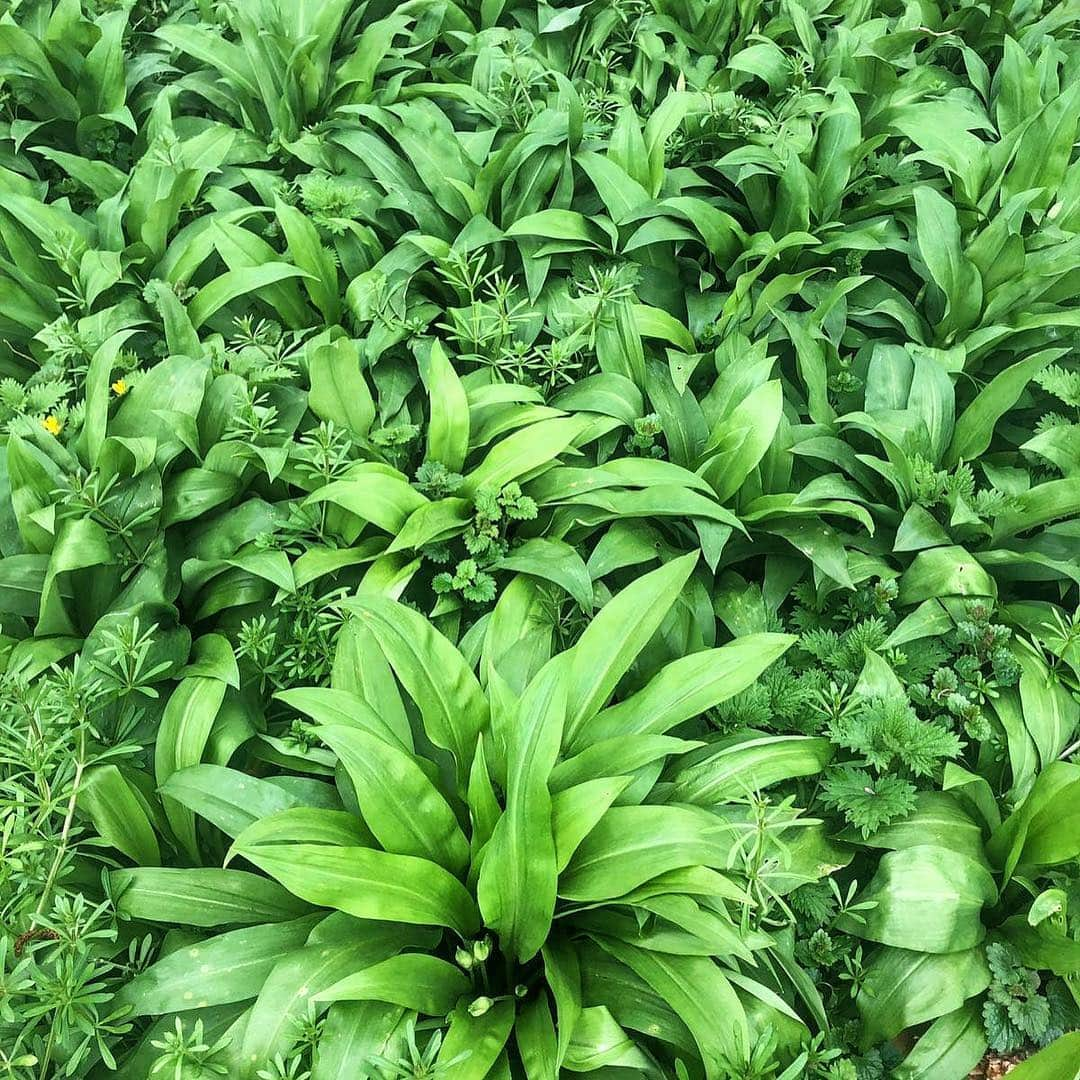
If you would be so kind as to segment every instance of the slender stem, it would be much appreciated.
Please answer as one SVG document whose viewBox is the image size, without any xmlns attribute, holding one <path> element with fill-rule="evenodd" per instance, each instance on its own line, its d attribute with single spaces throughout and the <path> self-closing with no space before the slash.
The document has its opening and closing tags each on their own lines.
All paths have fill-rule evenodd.
<svg viewBox="0 0 1080 1080">
<path fill-rule="evenodd" d="M 1080 750 L 1080 740 L 1077 740 L 1063 751 L 1058 759 L 1064 761 Z"/>
<path fill-rule="evenodd" d="M 80 728 L 79 753 L 73 783 L 58 847 L 35 911 L 35 916 L 40 916 L 53 887 L 66 853 L 83 772 L 85 767 L 85 734 Z M 57 1027 L 54 1023 L 50 1028 L 47 1042 L 41 1058 L 41 1080 L 47 1080 Z"/>
<path fill-rule="evenodd" d="M 58 847 L 35 911 L 35 915 L 40 916 L 50 895 L 64 858 L 66 854 L 85 765 L 85 732 L 80 728 L 79 743 L 79 751 L 72 788 L 67 807 Z"/>
<path fill-rule="evenodd" d="M 122 542 L 131 557 L 138 562 L 140 558 L 132 543 L 127 537 L 125 527 L 114 517 L 100 506 L 93 508 L 100 520 L 99 524 L 108 529 Z"/>
<path fill-rule="evenodd" d="M 41 1071 L 40 1076 L 41 1080 L 46 1080 L 48 1075 L 57 1027 L 54 1023 L 50 1028 L 48 1037 L 41 1061 Z"/>
</svg>

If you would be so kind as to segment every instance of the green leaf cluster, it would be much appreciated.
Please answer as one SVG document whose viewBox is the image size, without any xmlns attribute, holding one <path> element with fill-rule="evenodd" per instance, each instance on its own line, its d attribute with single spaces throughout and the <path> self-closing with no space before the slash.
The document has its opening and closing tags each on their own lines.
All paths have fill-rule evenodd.
<svg viewBox="0 0 1080 1080">
<path fill-rule="evenodd" d="M 1039 1052 L 1023 1070 L 1060 1079 L 1073 1065 L 1080 986 L 1080 270 L 1080 49 L 1072 0 L 593 0 L 0 0 L 0 1075 L 16 1080 L 124 1078 L 554 1080 L 574 1074 L 688 1080 L 963 1080 L 988 1048 Z"/>
</svg>

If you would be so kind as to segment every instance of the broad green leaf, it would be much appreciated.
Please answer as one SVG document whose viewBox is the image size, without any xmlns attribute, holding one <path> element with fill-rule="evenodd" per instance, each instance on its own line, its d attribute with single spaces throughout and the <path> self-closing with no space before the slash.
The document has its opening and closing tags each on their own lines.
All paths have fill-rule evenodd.
<svg viewBox="0 0 1080 1080">
<path fill-rule="evenodd" d="M 471 1016 L 467 1008 L 457 1007 L 451 1014 L 450 1023 L 436 1059 L 446 1080 L 486 1080 L 509 1038 L 515 1017 L 513 1004 L 508 1000 L 496 1001 L 487 1012 L 478 1017 Z"/>
<path fill-rule="evenodd" d="M 945 369 L 936 357 L 926 350 L 915 350 L 913 374 L 908 396 L 907 408 L 923 420 L 930 438 L 930 451 L 934 462 L 942 460 L 951 442 L 954 428 L 955 405 L 953 386 Z"/>
<path fill-rule="evenodd" d="M 692 572 L 698 557 L 692 553 L 673 561 L 643 577 L 619 593 L 600 610 L 574 647 L 569 679 L 565 744 L 572 745 L 583 725 L 599 712 L 637 656 L 657 629 Z"/>
<path fill-rule="evenodd" d="M 505 809 L 486 848 L 476 890 L 485 925 L 498 932 L 502 949 L 524 963 L 537 954 L 549 934 L 555 907 L 557 869 L 548 778 L 558 756 L 566 710 L 567 689 L 566 664 L 552 661 L 535 677 L 524 692 L 509 737 Z"/>
<path fill-rule="evenodd" d="M 1001 824 L 1001 817 L 996 798 L 992 788 L 986 779 L 952 762 L 948 762 L 945 767 L 942 785 L 944 794 L 955 790 L 966 804 L 980 816 L 985 827 L 993 831 Z"/>
<path fill-rule="evenodd" d="M 1076 796 L 1080 790 L 1080 766 L 1064 761 L 1057 761 L 1050 764 L 1039 774 L 1026 798 L 991 836 L 987 844 L 987 853 L 994 867 L 1002 870 L 1007 882 L 1019 865 L 1046 866 L 1068 861 L 1080 853 L 1080 833 L 1077 828 L 1080 806 Z"/>
<path fill-rule="evenodd" d="M 328 502 L 340 507 L 390 533 L 395 533 L 402 528 L 409 515 L 428 502 L 425 497 L 413 488 L 402 475 L 373 462 L 351 467 L 345 478 L 332 481 L 309 496 L 308 503 Z"/>
<path fill-rule="evenodd" d="M 669 756 L 685 754 L 704 746 L 703 742 L 680 739 L 664 735 L 643 735 L 628 733 L 624 736 L 617 736 L 592 743 L 586 749 L 562 760 L 552 772 L 549 784 L 553 791 L 560 794 L 573 786 L 602 782 L 610 777 L 621 776 L 628 779 L 639 770 L 652 763 L 661 761 Z M 589 779 L 598 776 L 602 778 L 598 781 Z"/>
<path fill-rule="evenodd" d="M 705 1063 L 707 1076 L 720 1076 L 721 1061 L 726 1057 L 737 1060 L 747 1053 L 749 1042 L 747 1017 L 739 998 L 719 967 L 708 957 L 670 956 L 632 947 L 609 939 L 599 941 L 601 946 L 638 975 L 670 1006 L 691 1032 Z"/>
<path fill-rule="evenodd" d="M 1001 693 L 993 705 L 993 710 L 1005 733 L 1012 783 L 1011 791 L 1014 798 L 1024 798 L 1035 781 L 1038 770 L 1039 759 L 1037 747 L 1031 733 L 1025 723 L 1019 692 L 1014 688 Z"/>
<path fill-rule="evenodd" d="M 170 774 L 160 788 L 162 794 L 220 828 L 227 835 L 234 838 L 255 821 L 299 804 L 299 800 L 271 782 L 247 775 L 237 770 L 207 763 L 203 763 L 180 769 Z"/>
<path fill-rule="evenodd" d="M 338 286 L 338 268 L 333 254 L 321 242 L 315 226 L 300 210 L 276 198 L 274 205 L 275 213 L 286 239 L 289 255 L 294 264 L 308 275 L 303 282 L 309 297 L 329 326 L 337 323 L 341 313 L 341 303 Z"/>
<path fill-rule="evenodd" d="M 557 871 L 561 874 L 580 844 L 631 782 L 630 775 L 598 778 L 556 791 L 553 795 L 551 809 L 551 826 L 555 847 Z"/>
<path fill-rule="evenodd" d="M 564 939 L 557 937 L 547 941 L 542 951 L 542 956 L 546 980 L 554 1000 L 556 1010 L 557 1064 L 561 1065 L 568 1053 L 570 1042 L 582 1010 L 581 972 L 578 955 L 574 947 Z"/>
<path fill-rule="evenodd" d="M 526 1003 L 521 1009 L 514 1030 L 518 1051 L 527 1080 L 540 1080 L 558 1074 L 558 1049 L 556 1032 L 548 1001 L 545 995 L 539 995 Z"/>
<path fill-rule="evenodd" d="M 849 561 L 849 554 L 838 532 L 822 520 L 804 520 L 771 521 L 762 527 L 764 531 L 780 536 L 808 558 L 820 573 L 843 587 L 854 588 Z"/>
<path fill-rule="evenodd" d="M 936 1020 L 920 1037 L 915 1046 L 893 1071 L 898 1080 L 936 1080 L 940 1077 L 965 1077 L 980 1061 L 988 1047 L 980 1011 L 975 1003 L 968 1004 Z"/>
<path fill-rule="evenodd" d="M 560 240 L 573 240 L 592 245 L 596 242 L 598 232 L 583 215 L 575 211 L 550 208 L 526 216 L 512 223 L 506 230 L 506 235 L 510 237 L 526 236 Z"/>
<path fill-rule="evenodd" d="M 389 852 L 431 860 L 453 873 L 458 873 L 465 867 L 468 857 L 468 843 L 450 806 L 409 753 L 372 733 L 355 726 L 319 725 L 318 737 L 334 751 L 352 781 L 363 818 L 383 849 Z"/>
<path fill-rule="evenodd" d="M 560 417 L 540 421 L 510 435 L 498 442 L 475 468 L 467 474 L 461 490 L 464 495 L 472 496 L 481 488 L 500 489 L 513 481 L 522 479 L 551 464 L 587 430 L 590 421 L 581 417 Z"/>
<path fill-rule="evenodd" d="M 356 971 L 390 957 L 407 945 L 425 944 L 414 936 L 412 941 L 405 928 L 392 923 L 382 927 L 367 927 L 359 939 L 348 943 L 315 943 L 277 959 L 263 982 L 244 1029 L 241 1057 L 244 1062 L 259 1062 L 270 1060 L 277 1054 L 287 1054 L 293 1043 L 295 1028 L 307 1015 L 312 997 Z M 255 1077 L 255 1068 L 249 1068 L 249 1075 Z M 324 1048 L 320 1039 L 320 1059 Z"/>
<path fill-rule="evenodd" d="M 553 582 L 565 590 L 586 613 L 591 613 L 593 606 L 593 584 L 585 564 L 580 555 L 574 548 L 560 540 L 537 537 L 526 541 L 498 561 L 498 568 L 524 573 Z"/>
<path fill-rule="evenodd" d="M 215 720 L 224 700 L 227 687 L 225 682 L 214 677 L 192 676 L 183 680 L 171 696 L 163 714 L 155 745 L 154 772 L 159 788 L 177 771 L 198 764 L 201 760 Z M 193 861 L 198 862 L 200 858 L 195 832 L 194 814 L 186 806 L 166 796 L 163 800 L 165 812 L 173 831 Z"/>
<path fill-rule="evenodd" d="M 1022 652 L 1016 657 L 1021 669 L 1019 690 L 1025 724 L 1035 743 L 1043 770 L 1057 760 L 1074 738 L 1080 719 L 1080 705 L 1066 687 L 1052 675 L 1045 665 L 1026 652 Z"/>
<path fill-rule="evenodd" d="M 200 290 L 189 304 L 188 313 L 192 323 L 196 330 L 217 312 L 238 298 L 257 293 L 270 285 L 292 278 L 311 276 L 305 271 L 283 262 L 271 262 L 258 266 L 251 266 L 225 271 Z"/>
<path fill-rule="evenodd" d="M 479 917 L 474 901 L 457 879 L 441 867 L 426 860 L 359 847 L 333 847 L 316 844 L 248 845 L 237 843 L 234 850 L 272 876 L 296 896 L 317 905 L 335 908 L 359 918 L 397 921 L 410 924 L 449 927 L 465 938 L 479 929 Z"/>
<path fill-rule="evenodd" d="M 944 296 L 943 326 L 946 336 L 974 325 L 980 313 L 982 302 L 981 277 L 964 255 L 959 223 L 955 206 L 933 188 L 923 184 L 915 189 L 914 196 L 917 219 L 917 242 L 919 252 L 930 278 Z"/>
<path fill-rule="evenodd" d="M 989 871 L 968 856 L 928 843 L 885 853 L 874 876 L 860 900 L 876 903 L 873 909 L 860 913 L 863 923 L 846 916 L 841 921 L 841 927 L 850 933 L 899 948 L 908 948 L 917 941 L 920 951 L 931 953 L 957 952 L 977 945 L 984 938 L 985 930 L 981 918 L 982 909 L 996 902 L 997 890 Z"/>
<path fill-rule="evenodd" d="M 412 748 L 413 736 L 400 691 L 392 670 L 371 631 L 358 620 L 347 620 L 339 632 L 331 673 L 331 688 L 359 696 L 369 707 L 371 711 L 396 737 L 403 747 Z"/>
<path fill-rule="evenodd" d="M 112 557 L 108 537 L 102 526 L 89 517 L 80 517 L 62 524 L 51 553 L 41 587 L 40 606 L 36 631 L 37 636 L 74 634 L 76 630 L 69 607 L 75 606 L 64 602 L 64 593 L 73 596 L 69 583 L 72 574 L 112 563 Z"/>
<path fill-rule="evenodd" d="M 469 445 L 470 417 L 468 402 L 462 383 L 438 341 L 433 341 L 428 356 L 426 374 L 430 404 L 427 441 L 427 460 L 440 463 L 453 472 L 463 468 Z"/>
<path fill-rule="evenodd" d="M 981 949 L 976 948 L 954 953 L 936 954 L 888 947 L 876 953 L 868 968 L 856 1001 L 862 1023 L 860 1038 L 863 1046 L 869 1047 L 894 1037 L 901 1031 L 937 1018 L 962 1007 L 967 1000 L 983 992 L 990 984 L 990 973 Z"/>
<path fill-rule="evenodd" d="M 750 795 L 782 781 L 819 774 L 833 757 L 834 749 L 827 739 L 794 735 L 774 736 L 746 731 L 693 753 L 689 764 L 673 775 L 672 799 L 677 802 L 706 806 Z"/>
<path fill-rule="evenodd" d="M 405 1010 L 401 1006 L 375 1001 L 355 1002 L 345 1001 L 332 1004 L 327 1012 L 312 1073 L 313 1080 L 339 1080 L 351 1070 L 357 1071 L 367 1068 L 373 1055 L 386 1056 L 403 1047 L 398 1039 Z"/>
<path fill-rule="evenodd" d="M 695 717 L 744 690 L 795 642 L 793 636 L 778 634 L 752 634 L 715 649 L 703 650 L 675 660 L 665 666 L 637 693 L 602 711 L 584 728 L 578 742 L 585 746 L 604 739 L 615 739 L 631 734 L 663 734 L 684 721 Z"/>
<path fill-rule="evenodd" d="M 781 419 L 783 402 L 782 388 L 779 380 L 772 380 L 755 389 L 712 431 L 705 449 L 706 459 L 698 470 L 710 483 L 721 501 L 727 501 L 737 492 L 745 480 L 762 459 L 774 437 Z"/>
<path fill-rule="evenodd" d="M 694 807 L 646 806 L 615 806 L 609 809 L 576 849 L 565 871 L 559 876 L 558 895 L 572 900 L 591 901 L 614 898 L 630 891 L 649 879 L 670 870 L 696 865 L 725 867 L 735 838 L 727 823 L 704 810 Z"/>
<path fill-rule="evenodd" d="M 345 725 L 369 732 L 391 744 L 412 752 L 413 746 L 412 735 L 403 711 L 391 728 L 386 711 L 377 711 L 368 701 L 345 688 L 304 687 L 280 692 L 277 697 L 288 706 L 308 716 L 317 723 Z M 347 641 L 348 626 L 341 636 Z M 342 640 L 339 638 L 339 654 L 342 648 Z"/>
<path fill-rule="evenodd" d="M 86 459 L 93 468 L 97 464 L 106 435 L 111 380 L 110 375 L 117 362 L 120 351 L 127 339 L 134 333 L 134 329 L 127 329 L 112 335 L 95 350 L 86 374 L 86 411 L 82 439 Z"/>
<path fill-rule="evenodd" d="M 310 381 L 309 405 L 314 415 L 362 438 L 367 435 L 375 416 L 375 405 L 360 366 L 360 352 L 354 342 L 346 338 L 319 346 L 313 351 L 309 360 L 308 372 Z"/>
<path fill-rule="evenodd" d="M 920 551 L 900 578 L 899 589 L 901 603 L 907 604 L 949 596 L 996 596 L 995 582 L 972 555 L 959 545 Z"/>
<path fill-rule="evenodd" d="M 398 679 L 420 710 L 426 733 L 435 745 L 452 752 L 456 763 L 460 790 L 464 790 L 477 735 L 488 722 L 489 710 L 478 681 L 458 650 L 423 617 L 405 606 L 383 597 L 365 593 L 345 602 L 344 606 L 369 628 Z"/>
<path fill-rule="evenodd" d="M 161 411 L 181 413 L 194 417 L 202 404 L 210 370 L 210 360 L 181 355 L 170 357 L 151 368 L 124 397 L 121 405 L 109 424 L 110 436 L 137 438 L 152 437 L 157 441 L 156 458 L 159 464 L 169 460 L 184 449 L 176 433 L 175 422 L 171 424 L 158 416 Z"/>
<path fill-rule="evenodd" d="M 301 948 L 319 916 L 311 915 L 294 921 L 273 923 L 234 930 L 178 949 L 158 961 L 124 985 L 116 1000 L 118 1005 L 129 1005 L 133 1016 L 156 1015 L 240 1001 L 255 997 L 282 955 Z"/>
<path fill-rule="evenodd" d="M 642 337 L 664 340 L 688 353 L 692 353 L 695 348 L 694 338 L 682 323 L 661 309 L 638 304 L 633 306 L 633 319 L 638 332 Z"/>
<path fill-rule="evenodd" d="M 947 791 L 919 791 L 916 797 L 916 807 L 909 815 L 881 827 L 866 839 L 843 835 L 846 841 L 860 843 L 871 847 L 894 850 L 931 843 L 947 848 L 981 862 L 985 860 L 983 828 L 963 807 L 956 797 Z M 949 787 L 949 765 L 954 765 L 953 778 L 959 781 L 964 778 L 955 774 L 964 772 L 950 762 L 946 767 L 945 788 Z"/>
<path fill-rule="evenodd" d="M 1050 1045 L 1015 1067 L 1012 1071 L 1016 1080 L 1076 1080 L 1080 1075 L 1080 1032 L 1071 1032 L 1061 1036 Z"/>
<path fill-rule="evenodd" d="M 238 851 L 266 844 L 280 851 L 295 843 L 321 844 L 342 847 L 374 845 L 375 841 L 359 817 L 346 811 L 318 806 L 295 805 L 254 821 L 240 834 L 227 853 L 225 863 L 230 863 Z"/>
<path fill-rule="evenodd" d="M 249 872 L 211 868 L 180 869 L 166 868 L 138 868 L 130 870 L 117 870 L 110 873 L 110 885 L 120 911 L 134 919 L 204 927 L 253 924 L 294 919 L 309 912 L 309 906 L 274 882 Z"/>
<path fill-rule="evenodd" d="M 579 947 L 583 993 L 593 1000 L 605 1000 L 616 1021 L 626 1029 L 652 1034 L 676 1050 L 680 1056 L 693 1057 L 697 1052 L 694 1036 L 675 1010 L 647 981 L 625 964 L 617 961 L 598 947 L 583 944 Z"/>
<path fill-rule="evenodd" d="M 1016 404 L 1028 383 L 1038 374 L 1062 355 L 1059 349 L 1046 349 L 1006 367 L 985 385 L 958 418 L 943 464 L 951 466 L 963 460 L 972 460 L 987 450 L 993 436 L 995 425 Z"/>
<path fill-rule="evenodd" d="M 575 161 L 590 180 L 609 215 L 617 222 L 625 221 L 636 209 L 649 201 L 649 192 L 614 160 L 589 150 L 579 150 L 575 157 Z"/>
<path fill-rule="evenodd" d="M 1070 476 L 1041 483 L 1015 496 L 1011 508 L 996 518 L 994 524 L 994 540 L 998 541 L 1024 531 L 1034 529 L 1057 519 L 1075 516 L 1080 510 L 1080 476 Z"/>
<path fill-rule="evenodd" d="M 822 220 L 829 220 L 836 212 L 857 160 L 862 136 L 862 123 L 859 111 L 848 91 L 839 86 L 833 91 L 833 105 L 820 119 L 814 151 L 813 169 L 817 182 L 817 193 L 820 206 L 819 214 Z"/>
<path fill-rule="evenodd" d="M 451 1011 L 459 998 L 470 990 L 470 981 L 460 968 L 434 956 L 412 953 L 389 958 L 348 976 L 313 995 L 315 1001 L 368 1000 L 383 1001 L 430 1015 L 442 1016 Z"/>
<path fill-rule="evenodd" d="M 386 549 L 387 553 L 406 550 L 418 550 L 430 544 L 444 542 L 462 533 L 473 518 L 473 507 L 468 499 L 450 497 L 422 504 L 411 513 Z"/>
<path fill-rule="evenodd" d="M 78 800 L 79 809 L 89 816 L 99 836 L 109 845 L 116 848 L 139 866 L 160 866 L 161 856 L 157 839 L 140 797 L 116 765 L 105 763 L 86 770 Z"/>
</svg>

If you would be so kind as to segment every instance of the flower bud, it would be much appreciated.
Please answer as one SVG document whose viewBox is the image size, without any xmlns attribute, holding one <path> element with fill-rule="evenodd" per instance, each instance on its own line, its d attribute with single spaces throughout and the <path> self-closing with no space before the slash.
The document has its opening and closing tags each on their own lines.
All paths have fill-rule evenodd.
<svg viewBox="0 0 1080 1080">
<path fill-rule="evenodd" d="M 468 1007 L 468 1011 L 470 1015 L 477 1018 L 483 1016 L 489 1011 L 493 1004 L 492 999 L 486 996 L 480 996 L 472 1001 Z"/>
</svg>

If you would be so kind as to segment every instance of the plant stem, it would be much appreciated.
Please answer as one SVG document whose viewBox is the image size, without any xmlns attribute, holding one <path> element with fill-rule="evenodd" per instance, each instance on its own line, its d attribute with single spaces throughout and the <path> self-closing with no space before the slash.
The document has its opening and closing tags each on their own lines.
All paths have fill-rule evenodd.
<svg viewBox="0 0 1080 1080">
<path fill-rule="evenodd" d="M 1059 757 L 1059 760 L 1065 761 L 1074 754 L 1080 751 L 1080 740 L 1077 740 L 1063 751 Z"/>
<path fill-rule="evenodd" d="M 82 778 L 85 767 L 85 730 L 80 728 L 78 757 L 73 782 L 58 846 L 35 911 L 35 916 L 40 916 L 53 888 L 63 860 L 66 854 Z"/>
</svg>

